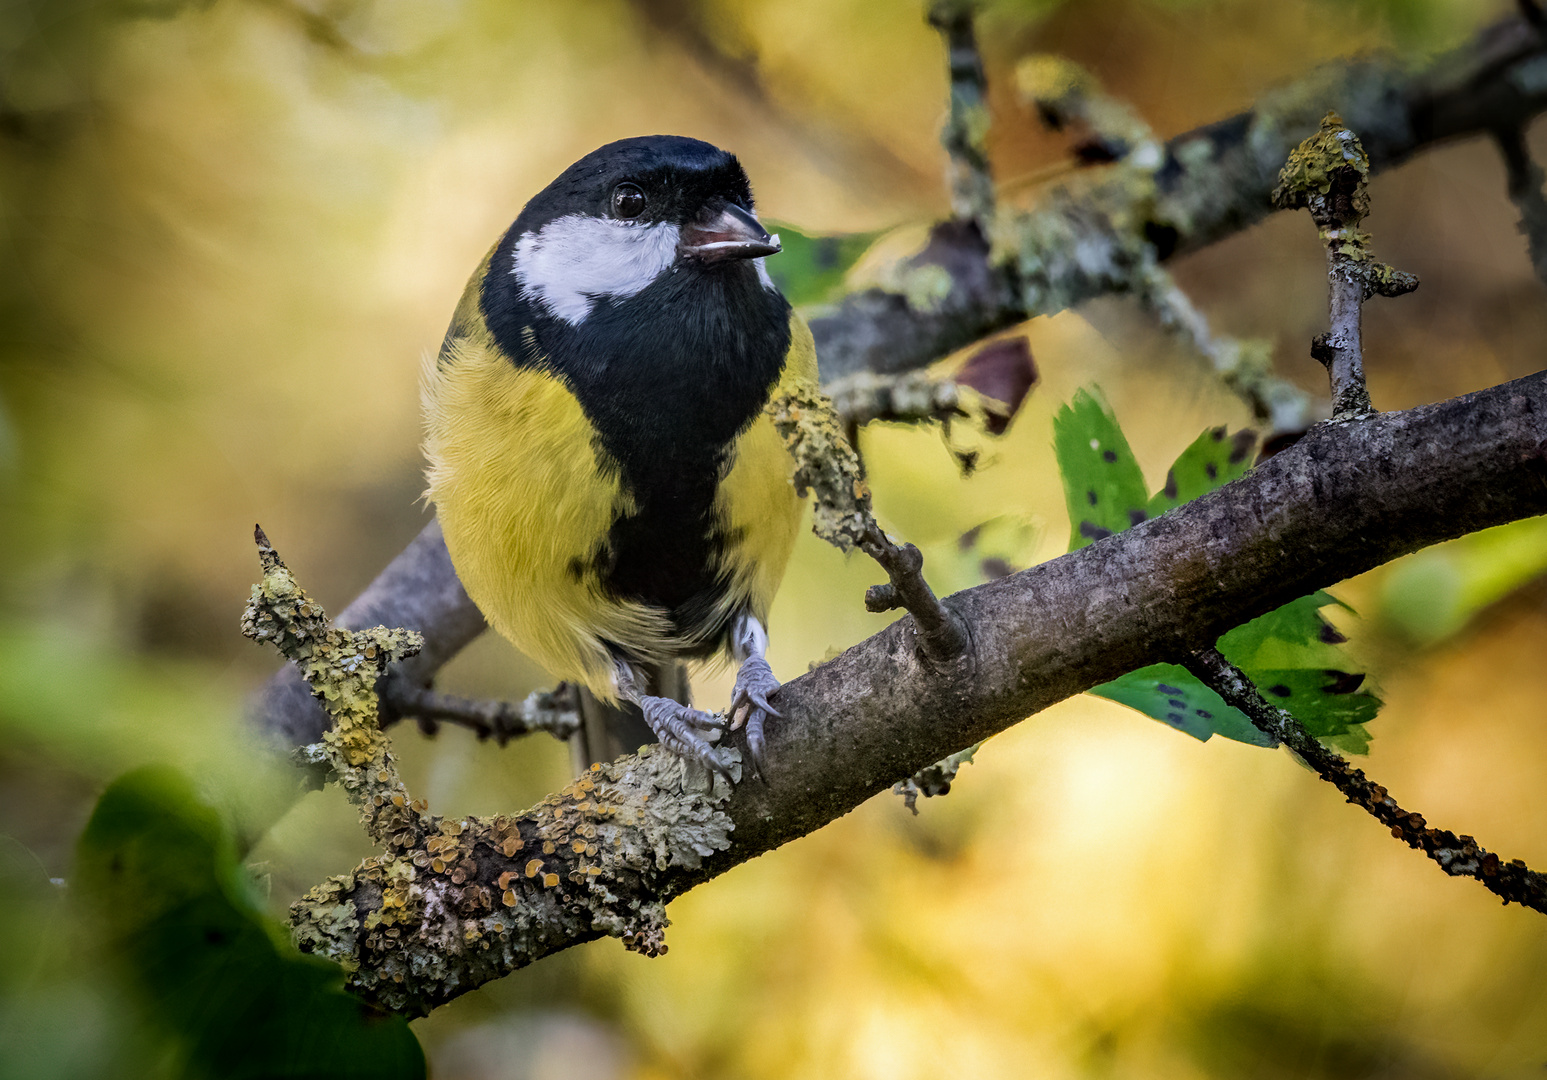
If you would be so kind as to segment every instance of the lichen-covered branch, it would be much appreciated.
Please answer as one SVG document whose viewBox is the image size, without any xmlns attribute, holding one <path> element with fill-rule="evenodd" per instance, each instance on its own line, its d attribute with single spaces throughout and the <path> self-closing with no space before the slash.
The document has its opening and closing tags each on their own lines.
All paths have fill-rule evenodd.
<svg viewBox="0 0 1547 1080">
<path fill-rule="evenodd" d="M 911 544 L 896 546 L 875 521 L 859 458 L 844 436 L 841 422 L 830 400 L 817 387 L 806 385 L 776 394 L 766 409 L 795 461 L 794 484 L 799 495 L 813 495 L 815 534 L 845 551 L 858 547 L 876 560 L 888 574 L 890 584 L 871 588 L 865 600 L 872 611 L 904 607 L 915 617 L 920 650 L 936 664 L 955 664 L 963 658 L 968 638 L 958 619 L 939 601 L 923 577 L 923 555 Z"/>
<path fill-rule="evenodd" d="M 976 40 L 973 17 L 977 4 L 971 0 L 935 0 L 929 11 L 929 21 L 945 38 L 950 82 L 950 112 L 940 138 L 949 158 L 948 178 L 953 216 L 962 221 L 987 221 L 994 213 L 995 191 L 987 154 L 987 136 L 990 119 L 986 98 L 986 76 Z"/>
<path fill-rule="evenodd" d="M 862 370 L 891 373 L 919 368 L 1001 327 L 1114 292 L 1130 292 L 1150 265 L 1213 243 L 1258 221 L 1273 210 L 1269 198 L 1284 159 L 1332 107 L 1362 139 L 1373 171 L 1385 169 L 1442 140 L 1521 126 L 1547 108 L 1547 39 L 1525 19 L 1514 16 L 1486 29 L 1467 45 L 1420 68 L 1395 57 L 1375 57 L 1331 64 L 1261 98 L 1250 111 L 1170 138 L 1154 168 L 1134 168 L 1132 159 L 1109 168 L 1085 169 L 1041 192 L 1035 205 L 1025 209 L 998 208 L 991 247 L 977 229 L 937 227 L 924 250 L 907 261 L 906 273 L 944 275 L 923 304 L 904 290 L 870 288 L 846 297 L 836 309 L 811 320 L 825 381 Z"/>
<path fill-rule="evenodd" d="M 911 813 L 918 816 L 917 801 L 920 797 L 931 798 L 949 794 L 952 784 L 963 765 L 971 763 L 983 744 L 979 743 L 951 755 L 917 772 L 910 777 L 893 785 L 892 792 L 902 797 L 906 806 Z"/>
<path fill-rule="evenodd" d="M 407 687 L 427 687 L 441 667 L 486 629 L 487 624 L 456 576 L 438 521 L 432 520 L 422 531 L 335 620 L 337 628 L 358 629 L 382 625 L 418 631 L 424 643 L 419 652 L 391 666 L 386 677 L 389 684 L 400 682 Z M 330 722 L 295 667 L 287 664 L 258 691 L 250 705 L 250 715 L 265 737 L 284 750 L 318 742 Z"/>
<path fill-rule="evenodd" d="M 242 626 L 247 637 L 274 645 L 296 665 L 334 722 L 317 743 L 300 749 L 301 756 L 327 764 L 329 780 L 340 783 L 360 811 L 367 833 L 385 852 L 318 886 L 291 907 L 292 929 L 299 948 L 335 959 L 346 969 L 352 989 L 382 1007 L 417 1016 L 487 980 L 584 936 L 616 935 L 630 948 L 653 956 L 665 951 L 663 890 L 656 880 L 663 871 L 697 868 L 705 856 L 728 848 L 732 824 L 722 809 L 730 786 L 700 768 L 654 748 L 607 766 L 597 765 L 559 793 L 524 814 L 445 821 L 408 796 L 377 715 L 376 683 L 387 665 L 418 648 L 416 633 L 380 627 L 356 632 L 330 626 L 322 609 L 306 595 L 259 529 L 257 538 L 264 579 L 254 589 Z"/>
<path fill-rule="evenodd" d="M 1357 418 L 1372 412 L 1364 371 L 1361 336 L 1362 302 L 1374 295 L 1395 297 L 1415 290 L 1419 279 L 1375 260 L 1368 235 L 1357 228 L 1369 211 L 1368 187 L 1369 161 L 1357 134 L 1346 127 L 1336 112 L 1327 112 L 1317 133 L 1303 141 L 1288 157 L 1272 196 L 1274 204 L 1283 209 L 1307 209 L 1315 222 L 1327 253 L 1330 330 L 1313 341 L 1312 356 L 1327 367 L 1332 390 L 1333 420 Z"/>
<path fill-rule="evenodd" d="M 794 460 L 793 484 L 800 497 L 812 496 L 814 533 L 845 552 L 861 545 L 876 528 L 871 508 L 871 496 L 860 461 L 843 429 L 844 425 L 830 399 L 816 385 L 802 383 L 775 394 L 765 409 Z"/>
<path fill-rule="evenodd" d="M 391 851 L 403 851 L 417 844 L 423 835 L 422 806 L 412 802 L 398 772 L 387 737 L 381 729 L 376 685 L 389 664 L 418 652 L 423 641 L 412 631 L 379 627 L 357 632 L 331 626 L 320 606 L 302 591 L 260 527 L 254 530 L 264 577 L 254 587 L 241 624 L 244 637 L 271 644 L 296 666 L 314 696 L 322 703 L 333 723 L 316 742 L 296 749 L 302 761 L 327 767 L 329 780 L 338 782 L 359 810 L 368 836 Z"/>
<path fill-rule="evenodd" d="M 1358 424 L 1318 425 L 1293 445 L 1220 490 L 1062 557 L 950 597 L 950 610 L 970 632 L 968 666 L 937 666 L 919 652 L 915 619 L 908 617 L 780 688 L 781 720 L 767 732 L 765 783 L 687 793 L 674 756 L 659 752 L 620 759 L 523 815 L 443 826 L 446 847 L 425 866 L 378 858 L 316 890 L 295 909 L 297 940 L 349 967 L 351 985 L 368 999 L 416 1013 L 556 950 L 610 933 L 657 948 L 663 904 L 700 882 L 827 824 L 875 794 L 1050 705 L 1134 669 L 1208 648 L 1225 631 L 1303 595 L 1425 546 L 1547 510 L 1547 372 L 1485 391 L 1404 412 L 1376 414 Z M 589 871 L 608 850 L 626 853 L 596 875 Z"/>
<path fill-rule="evenodd" d="M 1478 845 L 1473 837 L 1429 827 L 1421 815 L 1404 810 L 1384 787 L 1369 780 L 1362 771 L 1318 742 L 1291 714 L 1270 704 L 1249 679 L 1214 648 L 1210 647 L 1190 653 L 1183 666 L 1245 715 L 1257 728 L 1287 746 L 1327 782 L 1335 786 L 1352 803 L 1363 808 L 1390 829 L 1394 837 L 1423 852 L 1448 875 L 1474 878 L 1499 897 L 1547 914 L 1547 876 L 1529 869 L 1521 859 L 1505 861 Z"/>
</svg>

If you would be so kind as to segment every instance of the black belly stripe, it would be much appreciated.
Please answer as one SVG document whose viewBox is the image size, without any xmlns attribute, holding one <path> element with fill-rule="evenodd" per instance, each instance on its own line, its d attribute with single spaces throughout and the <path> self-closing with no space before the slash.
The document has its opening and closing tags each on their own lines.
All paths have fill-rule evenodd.
<svg viewBox="0 0 1547 1080">
<path fill-rule="evenodd" d="M 778 292 L 764 288 L 750 263 L 680 267 L 624 301 L 597 300 L 588 318 L 577 327 L 552 317 L 517 291 L 510 265 L 514 236 L 507 236 L 492 261 L 482 289 L 483 314 L 498 346 L 519 366 L 549 370 L 565 380 L 595 428 L 597 443 L 619 470 L 637 511 L 616 521 L 586 560 L 569 568 L 576 575 L 593 574 L 610 594 L 667 609 L 679 633 L 706 640 L 711 650 L 727 630 L 709 618 L 729 583 L 716 574 L 721 551 L 741 538 L 723 536 L 713 515 L 714 500 L 732 442 L 760 412 L 780 374 L 790 345 L 789 306 Z"/>
</svg>

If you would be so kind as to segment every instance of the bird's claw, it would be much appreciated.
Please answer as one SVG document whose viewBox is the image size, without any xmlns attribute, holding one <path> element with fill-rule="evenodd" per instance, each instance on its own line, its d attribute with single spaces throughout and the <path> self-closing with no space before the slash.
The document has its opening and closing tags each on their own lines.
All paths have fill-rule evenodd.
<svg viewBox="0 0 1547 1080">
<path fill-rule="evenodd" d="M 754 655 L 745 660 L 740 667 L 732 697 L 733 731 L 745 725 L 750 763 L 755 774 L 761 779 L 762 773 L 765 722 L 768 717 L 779 718 L 781 714 L 767 700 L 781 687 L 764 657 Z"/>
<path fill-rule="evenodd" d="M 732 784 L 735 779 L 713 744 L 723 732 L 725 721 L 722 717 L 696 710 L 665 697 L 645 696 L 639 702 L 645 720 L 662 745 L 679 756 L 699 763 Z"/>
</svg>

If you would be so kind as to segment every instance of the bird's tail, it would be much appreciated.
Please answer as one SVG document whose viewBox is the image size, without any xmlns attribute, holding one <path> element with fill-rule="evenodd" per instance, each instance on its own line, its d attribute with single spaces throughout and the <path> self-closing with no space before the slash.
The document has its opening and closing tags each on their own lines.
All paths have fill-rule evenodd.
<svg viewBox="0 0 1547 1080">
<path fill-rule="evenodd" d="M 572 760 L 577 773 L 585 770 L 594 762 L 608 762 L 625 753 L 632 753 L 642 745 L 658 741 L 637 706 L 621 700 L 615 704 L 602 702 L 582 686 L 580 692 L 580 727 L 570 740 Z M 647 684 L 645 692 L 649 695 L 666 697 L 685 705 L 691 705 L 691 691 L 686 667 L 679 663 L 641 665 Z"/>
</svg>

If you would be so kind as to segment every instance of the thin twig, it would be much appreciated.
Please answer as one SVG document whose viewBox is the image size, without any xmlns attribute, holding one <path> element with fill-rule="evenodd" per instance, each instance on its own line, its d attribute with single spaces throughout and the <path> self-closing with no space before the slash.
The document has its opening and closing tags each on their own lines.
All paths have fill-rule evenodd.
<svg viewBox="0 0 1547 1080">
<path fill-rule="evenodd" d="M 1369 236 L 1357 228 L 1369 210 L 1367 180 L 1371 164 L 1357 134 L 1347 127 L 1336 112 L 1328 111 L 1317 133 L 1305 140 L 1288 156 L 1272 199 L 1280 209 L 1308 209 L 1327 251 L 1330 331 L 1314 339 L 1310 354 L 1327 367 L 1331 386 L 1334 420 L 1358 418 L 1373 412 L 1363 368 L 1361 333 L 1361 307 L 1365 299 L 1377 294 L 1394 298 L 1418 287 L 1418 278 L 1373 260 Z"/>
<path fill-rule="evenodd" d="M 1260 730 L 1284 743 L 1322 778 L 1391 829 L 1392 835 L 1429 856 L 1447 875 L 1473 877 L 1507 903 L 1513 901 L 1547 914 L 1547 875 L 1532 871 L 1519 859 L 1506 862 L 1478 845 L 1473 837 L 1428 827 L 1422 815 L 1404 810 L 1382 786 L 1367 779 L 1363 772 L 1316 740 L 1290 713 L 1269 703 L 1246 676 L 1213 647 L 1195 651 L 1183 661 L 1186 668 L 1242 713 Z"/>
<path fill-rule="evenodd" d="M 868 610 L 878 612 L 903 607 L 912 615 L 917 627 L 920 651 L 936 665 L 950 665 L 966 654 L 970 638 L 960 619 L 938 599 L 922 574 L 923 555 L 911 542 L 898 547 L 872 522 L 872 529 L 858 545 L 886 571 L 890 584 L 874 586 L 867 590 L 865 601 Z"/>
<path fill-rule="evenodd" d="M 581 725 L 573 688 L 564 683 L 552 691 L 534 691 L 520 704 L 498 699 L 470 699 L 438 692 L 423 686 L 416 686 L 390 672 L 378 687 L 382 701 L 382 727 L 389 727 L 403 719 L 414 718 L 423 734 L 434 736 L 441 722 L 469 728 L 482 740 L 493 737 L 500 746 L 505 746 L 510 739 L 538 731 L 545 731 L 560 741 L 568 739 Z"/>
<path fill-rule="evenodd" d="M 1246 340 L 1215 334 L 1204 316 L 1165 268 L 1156 263 L 1137 276 L 1137 295 L 1164 328 L 1184 339 L 1210 364 L 1223 383 L 1249 405 L 1257 419 L 1268 424 L 1265 442 L 1284 437 L 1296 437 L 1318 419 L 1318 407 L 1307 393 L 1273 373 L 1271 342 Z"/>
<path fill-rule="evenodd" d="M 986 138 L 989 127 L 986 77 L 973 26 L 973 18 L 977 5 L 970 0 L 938 0 L 929 11 L 929 22 L 945 36 L 950 82 L 950 113 L 940 139 L 949 156 L 948 178 L 953 216 L 959 220 L 986 222 L 994 216 L 995 192 L 987 155 Z"/>
<path fill-rule="evenodd" d="M 1495 130 L 1493 134 L 1507 169 L 1507 191 L 1520 214 L 1519 231 L 1526 237 L 1533 270 L 1540 281 L 1547 284 L 1547 198 L 1543 194 L 1544 171 L 1529 153 L 1523 130 L 1519 126 Z"/>
</svg>

